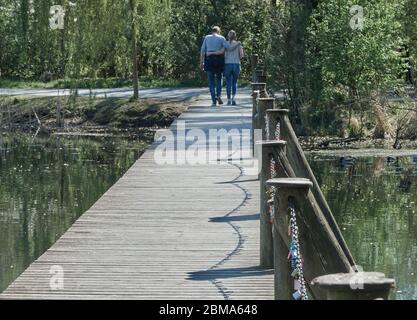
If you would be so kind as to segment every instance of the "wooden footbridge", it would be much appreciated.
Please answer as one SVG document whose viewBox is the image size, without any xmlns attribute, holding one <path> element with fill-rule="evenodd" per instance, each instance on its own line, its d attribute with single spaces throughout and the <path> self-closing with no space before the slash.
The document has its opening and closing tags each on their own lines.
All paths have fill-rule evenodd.
<svg viewBox="0 0 417 320">
<path fill-rule="evenodd" d="M 359 273 L 354 271 L 354 261 L 304 155 L 290 122 L 287 110 L 276 108 L 275 99 L 267 96 L 264 70 L 253 56 L 253 90 L 239 95 L 240 105 L 209 109 L 209 97 L 202 97 L 171 126 L 171 131 L 152 145 L 121 179 L 112 187 L 85 213 L 69 229 L 59 240 L 27 269 L 0 295 L 1 299 L 272 299 L 387 299 L 394 281 L 379 273 Z M 239 161 L 232 161 L 229 142 L 215 149 L 205 148 L 212 140 L 199 141 L 199 152 L 204 154 L 203 160 L 192 164 L 183 161 L 183 150 L 196 145 L 195 136 L 210 136 L 210 131 L 226 129 L 231 138 L 241 139 Z M 252 149 L 262 165 L 259 175 L 247 169 L 249 163 L 253 163 Z M 159 163 L 161 155 L 175 162 Z M 251 129 L 253 134 L 246 139 L 242 132 Z M 191 131 L 191 136 L 182 140 L 178 138 Z M 160 153 L 162 144 L 165 151 Z"/>
</svg>

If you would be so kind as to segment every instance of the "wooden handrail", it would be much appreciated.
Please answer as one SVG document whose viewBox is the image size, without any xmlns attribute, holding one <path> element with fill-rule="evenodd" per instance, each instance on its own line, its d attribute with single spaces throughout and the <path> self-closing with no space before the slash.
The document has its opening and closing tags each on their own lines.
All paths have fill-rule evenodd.
<svg viewBox="0 0 417 320">
<path fill-rule="evenodd" d="M 300 178 L 276 178 L 267 181 L 267 185 L 275 187 L 276 191 L 274 203 L 275 209 L 273 239 L 274 237 L 274 259 L 276 279 L 275 287 L 277 299 L 291 299 L 292 294 L 291 289 L 293 285 L 289 270 L 289 261 L 284 259 L 287 257 L 290 240 L 290 236 L 288 233 L 288 227 L 289 221 L 288 210 L 290 203 L 294 204 L 296 208 L 300 241 L 301 252 L 304 262 L 304 273 L 307 283 L 309 283 L 318 276 L 336 273 L 348 273 L 352 270 L 350 264 L 333 232 L 318 205 L 313 194 L 310 190 L 313 186 L 313 182 L 308 179 Z M 325 299 L 325 294 L 318 286 L 308 286 L 314 299 Z"/>
<path fill-rule="evenodd" d="M 266 268 L 275 267 L 275 299 L 293 299 L 294 280 L 288 256 L 291 233 L 289 231 L 289 212 L 292 212 L 292 229 L 296 219 L 298 228 L 298 240 L 303 260 L 304 279 L 310 295 L 313 299 L 388 299 L 390 291 L 396 282 L 392 279 L 387 279 L 382 273 L 354 273 L 354 260 L 325 198 L 306 158 L 288 116 L 289 110 L 276 108 L 275 99 L 269 98 L 266 89 L 266 76 L 257 59 L 257 65 L 253 72 L 253 107 L 252 142 L 254 143 L 254 130 L 262 129 L 262 140 L 255 143 L 262 145 L 262 169 L 260 175 L 260 266 Z M 365 286 L 360 290 L 350 284 L 359 276 Z"/>
<path fill-rule="evenodd" d="M 254 130 L 262 128 L 264 133 L 266 125 L 268 125 L 269 136 L 264 138 L 270 140 L 275 139 L 287 141 L 288 145 L 287 152 L 287 158 L 292 169 L 291 177 L 299 177 L 306 178 L 312 181 L 313 185 L 312 192 L 316 198 L 317 202 L 341 246 L 345 254 L 351 265 L 355 264 L 353 257 L 335 220 L 319 185 L 300 145 L 294 130 L 288 117 L 288 110 L 284 109 L 275 109 L 271 100 L 263 100 L 261 92 L 266 91 L 266 84 L 262 83 L 252 83 L 253 89 L 259 90 L 258 98 L 254 101 L 254 105 L 253 109 L 256 110 L 253 120 L 252 133 L 252 141 L 254 146 Z M 260 108 L 259 101 L 264 101 L 272 105 L 273 108 L 265 110 Z M 278 137 L 274 134 L 279 131 L 280 136 Z M 265 113 L 269 120 L 265 120 Z M 276 129 L 279 125 L 279 130 Z"/>
<path fill-rule="evenodd" d="M 351 265 L 355 265 L 353 257 L 335 220 L 330 208 L 324 196 L 312 170 L 305 156 L 288 116 L 288 112 L 286 111 L 281 112 L 267 111 L 267 114 L 275 116 L 268 119 L 272 124 L 275 123 L 280 125 L 280 136 L 274 138 L 286 141 L 287 143 L 287 157 L 294 171 L 294 176 L 299 177 L 306 178 L 312 181 L 313 185 L 312 191 L 318 204 L 326 218 L 326 219 L 334 233 Z"/>
</svg>

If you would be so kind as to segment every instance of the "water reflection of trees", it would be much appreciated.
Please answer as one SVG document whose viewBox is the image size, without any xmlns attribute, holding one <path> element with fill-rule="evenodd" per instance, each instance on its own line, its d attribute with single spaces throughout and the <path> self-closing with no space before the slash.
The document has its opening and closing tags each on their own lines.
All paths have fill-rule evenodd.
<svg viewBox="0 0 417 320">
<path fill-rule="evenodd" d="M 133 163 L 138 158 L 140 150 L 132 147 L 139 145 L 120 139 L 99 138 L 91 139 L 63 138 L 38 138 L 31 142 L 31 137 L 24 135 L 3 136 L 0 146 L 0 292 L 33 261 L 55 242 L 72 223 L 96 201 Z"/>
<path fill-rule="evenodd" d="M 417 188 L 416 165 L 411 158 L 401 158 L 388 161 L 384 158 L 360 158 L 354 165 L 347 167 L 341 167 L 339 161 L 312 161 L 313 172 L 315 172 L 324 192 L 356 260 L 366 270 L 375 270 L 382 271 L 396 279 L 398 288 L 397 298 L 417 299 L 417 235 L 416 214 Z M 402 181 L 407 181 L 407 188 L 401 188 Z"/>
</svg>

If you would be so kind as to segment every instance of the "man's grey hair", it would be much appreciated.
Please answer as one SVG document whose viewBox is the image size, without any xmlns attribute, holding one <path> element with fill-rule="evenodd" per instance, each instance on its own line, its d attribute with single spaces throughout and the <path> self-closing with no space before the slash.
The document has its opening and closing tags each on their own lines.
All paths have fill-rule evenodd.
<svg viewBox="0 0 417 320">
<path fill-rule="evenodd" d="M 219 26 L 213 26 L 212 28 L 212 32 L 215 33 L 219 33 L 220 35 L 221 30 Z"/>
</svg>

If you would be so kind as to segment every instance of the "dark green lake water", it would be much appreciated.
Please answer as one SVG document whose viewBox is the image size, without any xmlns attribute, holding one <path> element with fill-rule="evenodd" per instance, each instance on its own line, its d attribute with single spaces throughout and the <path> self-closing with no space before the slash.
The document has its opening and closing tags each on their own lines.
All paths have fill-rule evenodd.
<svg viewBox="0 0 417 320">
<path fill-rule="evenodd" d="M 359 158 L 355 161 L 345 160 L 341 161 L 341 158 L 317 156 L 309 156 L 310 163 L 356 261 L 366 271 L 380 271 L 396 279 L 397 283 L 393 298 L 400 299 L 417 299 L 417 156 L 394 158 L 377 157 L 371 158 Z"/>
<path fill-rule="evenodd" d="M 77 218 L 94 204 L 97 199 L 122 176 L 140 155 L 146 144 L 140 141 L 105 137 L 98 138 L 54 137 L 32 139 L 26 135 L 0 136 L 0 293 L 4 290 L 14 279 L 45 251 L 70 227 Z"/>
</svg>

